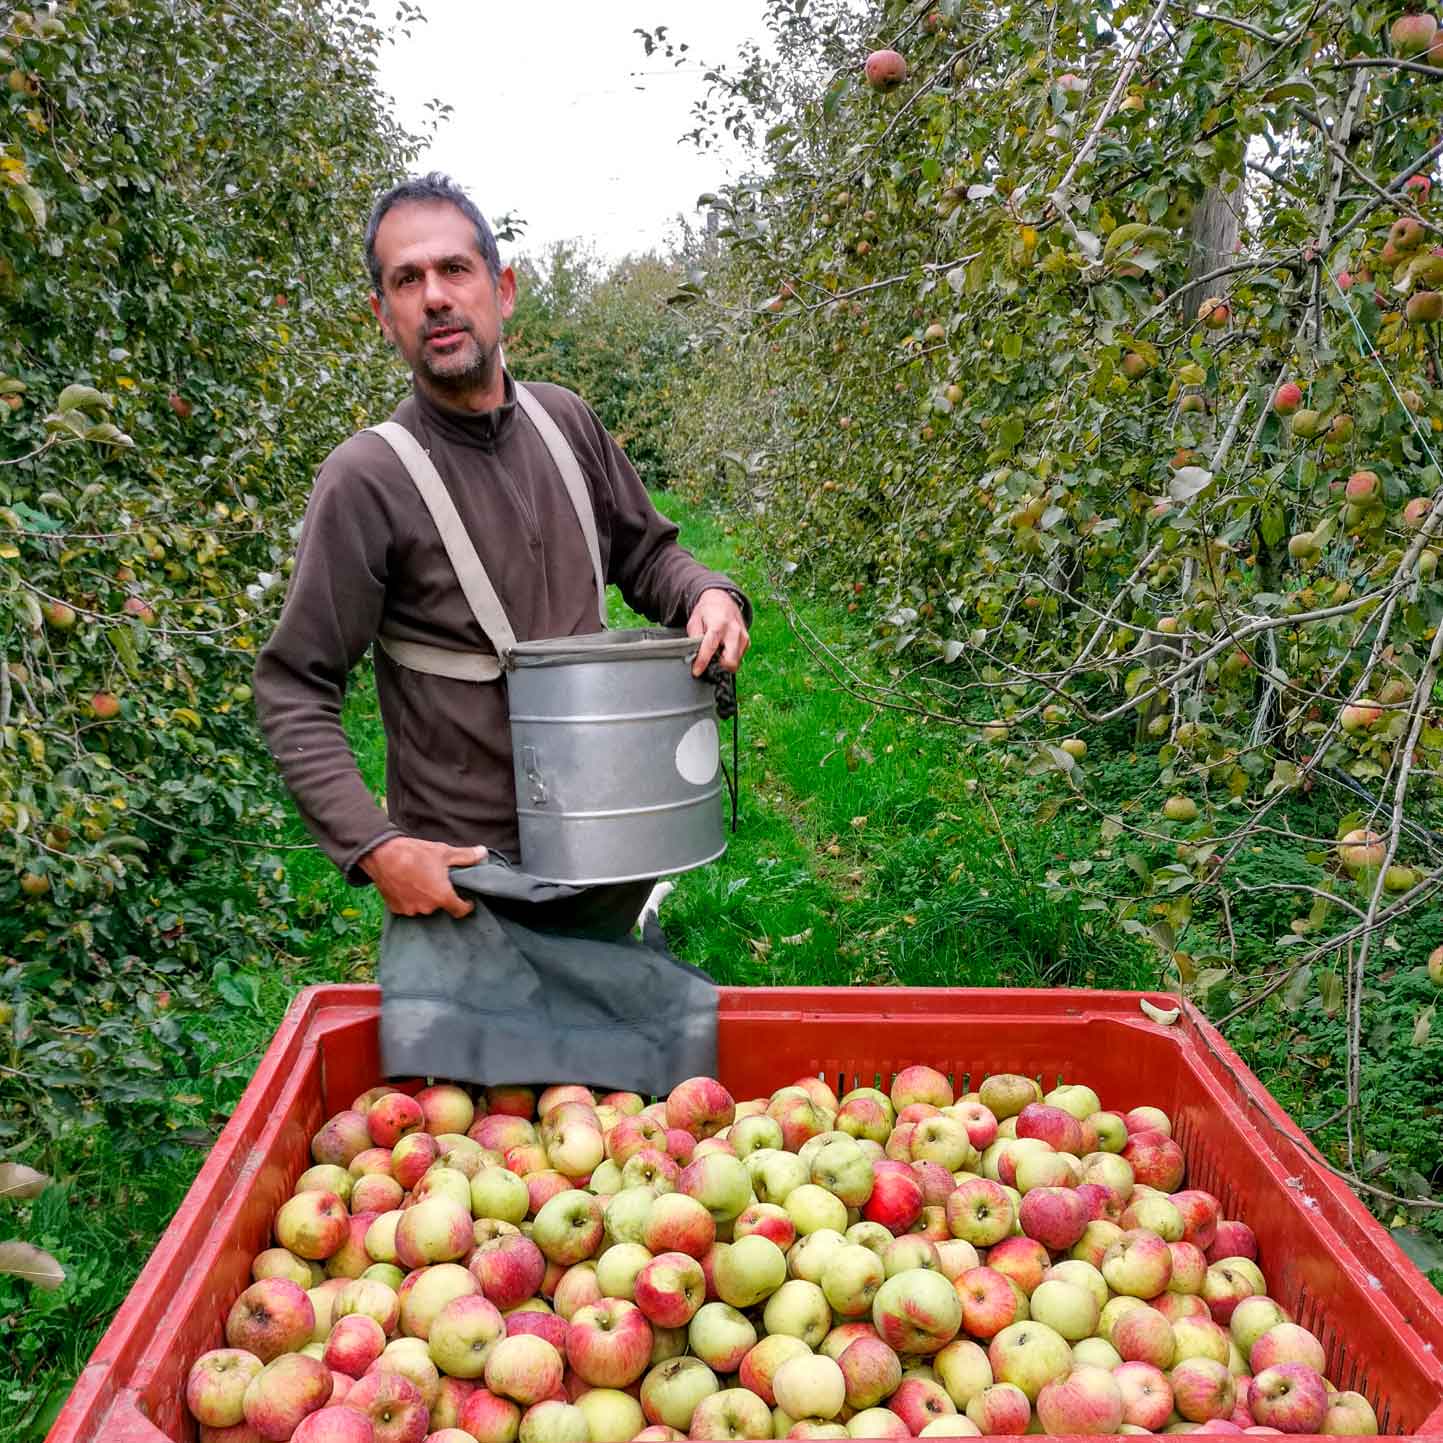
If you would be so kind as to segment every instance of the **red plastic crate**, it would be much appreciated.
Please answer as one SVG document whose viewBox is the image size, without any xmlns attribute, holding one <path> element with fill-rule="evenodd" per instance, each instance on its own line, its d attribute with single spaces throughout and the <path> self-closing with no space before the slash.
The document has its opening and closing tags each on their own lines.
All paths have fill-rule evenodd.
<svg viewBox="0 0 1443 1443">
<path fill-rule="evenodd" d="M 959 1091 L 995 1071 L 1029 1072 L 1049 1087 L 1062 1080 L 1094 1086 L 1110 1109 L 1152 1103 L 1168 1111 L 1187 1159 L 1189 1183 L 1216 1193 L 1227 1216 L 1242 1216 L 1254 1228 L 1273 1295 L 1324 1342 L 1334 1384 L 1369 1396 L 1385 1435 L 1443 1435 L 1443 1301 L 1347 1188 L 1314 1158 L 1302 1136 L 1217 1033 L 1191 1008 L 1170 1028 L 1150 1022 L 1139 1011 L 1140 994 L 1120 992 L 929 989 L 722 989 L 720 1016 L 720 1074 L 738 1098 L 763 1095 L 804 1075 L 819 1075 L 840 1092 L 859 1085 L 887 1086 L 901 1066 L 925 1062 L 950 1075 Z M 250 1261 L 268 1242 L 272 1217 L 309 1161 L 309 1139 L 322 1122 L 379 1079 L 378 988 L 324 985 L 299 994 L 207 1162 L 85 1369 L 47 1443 L 154 1443 L 198 1437 L 182 1403 L 183 1384 L 193 1358 L 222 1342 L 223 1321 L 232 1301 L 249 1282 Z"/>
</svg>

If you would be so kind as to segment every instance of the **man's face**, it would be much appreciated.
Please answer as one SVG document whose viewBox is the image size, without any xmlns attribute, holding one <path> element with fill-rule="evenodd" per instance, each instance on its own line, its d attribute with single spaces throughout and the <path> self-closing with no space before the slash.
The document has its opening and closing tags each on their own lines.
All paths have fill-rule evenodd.
<svg viewBox="0 0 1443 1443">
<path fill-rule="evenodd" d="M 515 276 L 508 267 L 494 282 L 479 249 L 471 222 L 453 204 L 442 202 L 404 202 L 387 213 L 376 232 L 375 253 L 381 268 L 381 292 L 371 296 L 372 308 L 388 341 L 395 345 L 418 378 L 428 388 L 451 398 L 489 389 L 496 380 L 502 322 L 511 315 L 515 298 Z"/>
</svg>

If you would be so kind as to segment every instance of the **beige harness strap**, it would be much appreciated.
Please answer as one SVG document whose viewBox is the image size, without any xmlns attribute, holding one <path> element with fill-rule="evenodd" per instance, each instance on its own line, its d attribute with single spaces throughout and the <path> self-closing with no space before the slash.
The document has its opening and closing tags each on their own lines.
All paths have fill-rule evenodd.
<svg viewBox="0 0 1443 1443">
<path fill-rule="evenodd" d="M 599 618 L 603 629 L 607 627 L 606 589 L 593 508 L 589 491 L 574 452 L 557 424 L 528 387 L 519 382 L 514 382 L 518 402 L 539 433 L 559 473 L 581 527 L 591 559 L 597 588 Z"/>
</svg>

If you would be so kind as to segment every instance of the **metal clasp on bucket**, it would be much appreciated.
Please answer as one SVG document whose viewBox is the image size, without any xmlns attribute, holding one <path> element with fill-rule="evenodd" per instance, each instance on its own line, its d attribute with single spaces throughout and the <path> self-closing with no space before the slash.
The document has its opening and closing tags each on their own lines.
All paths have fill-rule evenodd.
<svg viewBox="0 0 1443 1443">
<path fill-rule="evenodd" d="M 532 806 L 545 806 L 549 800 L 546 785 L 541 775 L 536 750 L 533 746 L 524 746 L 523 751 L 523 766 L 529 786 L 529 799 Z"/>
</svg>

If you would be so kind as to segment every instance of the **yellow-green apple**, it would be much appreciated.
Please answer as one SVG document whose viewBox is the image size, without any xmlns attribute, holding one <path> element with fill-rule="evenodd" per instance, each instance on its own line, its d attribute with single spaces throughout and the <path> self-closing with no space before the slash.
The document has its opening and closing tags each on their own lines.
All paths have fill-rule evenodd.
<svg viewBox="0 0 1443 1443">
<path fill-rule="evenodd" d="M 424 1117 L 421 1107 L 412 1096 L 398 1092 L 389 1092 L 375 1101 L 365 1115 L 367 1128 L 373 1146 L 393 1147 L 405 1134 L 423 1129 Z"/>
<path fill-rule="evenodd" d="M 842 1411 L 846 1401 L 846 1385 L 842 1370 L 837 1362 L 820 1354 L 805 1354 L 788 1359 L 778 1368 L 773 1380 L 773 1392 L 778 1406 L 795 1418 L 817 1418 L 829 1421 Z"/>
<path fill-rule="evenodd" d="M 885 1273 L 887 1277 L 916 1268 L 923 1268 L 942 1273 L 940 1256 L 935 1243 L 921 1233 L 914 1232 L 894 1239 L 884 1248 L 882 1255 Z"/>
<path fill-rule="evenodd" d="M 337 1195 L 343 1203 L 347 1202 L 356 1179 L 347 1168 L 334 1164 L 318 1164 L 302 1172 L 293 1189 L 294 1194 L 310 1191 L 328 1192 Z"/>
<path fill-rule="evenodd" d="M 1171 1256 L 1167 1243 L 1155 1234 L 1141 1229 L 1127 1231 L 1107 1248 L 1100 1263 L 1100 1271 L 1114 1292 L 1144 1299 L 1154 1298 L 1165 1291 L 1171 1276 Z"/>
<path fill-rule="evenodd" d="M 1122 1423 L 1157 1431 L 1165 1425 L 1173 1410 L 1173 1391 L 1166 1375 L 1160 1368 L 1144 1361 L 1126 1361 L 1112 1372 L 1123 1399 Z"/>
<path fill-rule="evenodd" d="M 1330 1395 L 1324 1423 L 1320 1431 L 1327 1436 L 1372 1436 L 1378 1433 L 1378 1422 L 1372 1406 L 1364 1395 L 1352 1390 Z"/>
<path fill-rule="evenodd" d="M 1014 1074 L 997 1074 L 985 1079 L 979 1090 L 979 1100 L 1000 1120 L 1019 1114 L 1029 1103 L 1040 1102 L 1043 1095 L 1042 1090 L 1032 1078 Z"/>
<path fill-rule="evenodd" d="M 311 1152 L 315 1162 L 348 1166 L 357 1155 L 373 1147 L 365 1115 L 355 1110 L 348 1110 L 336 1114 L 325 1123 L 312 1139 Z"/>
<path fill-rule="evenodd" d="M 716 1223 L 705 1207 L 695 1199 L 681 1193 L 670 1193 L 654 1198 L 647 1206 L 641 1230 L 641 1241 L 652 1253 L 681 1252 L 698 1259 L 702 1258 L 713 1245 L 716 1235 Z"/>
<path fill-rule="evenodd" d="M 648 1223 L 653 1207 L 660 1200 L 652 1188 L 642 1185 L 622 1189 L 605 1204 L 603 1219 L 605 1237 L 613 1244 L 625 1242 L 643 1245 Z M 668 1205 L 677 1194 L 666 1194 Z"/>
<path fill-rule="evenodd" d="M 450 1084 L 438 1084 L 424 1089 L 416 1094 L 415 1100 L 422 1110 L 424 1129 L 432 1135 L 447 1133 L 465 1134 L 475 1118 L 475 1104 L 463 1088 Z"/>
<path fill-rule="evenodd" d="M 185 1399 L 192 1416 L 203 1426 L 215 1429 L 232 1428 L 244 1420 L 243 1399 L 250 1382 L 262 1371 L 264 1364 L 258 1356 L 244 1349 L 222 1348 L 205 1352 L 192 1365 L 187 1379 Z"/>
<path fill-rule="evenodd" d="M 1209 1357 L 1190 1356 L 1175 1364 L 1169 1375 L 1175 1409 L 1183 1420 L 1195 1423 L 1204 1423 L 1214 1419 L 1227 1419 L 1234 1410 L 1236 1391 L 1234 1380 L 1225 1363 Z"/>
<path fill-rule="evenodd" d="M 1124 1361 L 1147 1363 L 1160 1370 L 1169 1369 L 1177 1359 L 1176 1342 L 1172 1324 L 1154 1308 L 1142 1307 L 1128 1310 L 1116 1319 L 1111 1328 L 1110 1342 Z"/>
<path fill-rule="evenodd" d="M 1100 1306 L 1091 1291 L 1071 1282 L 1058 1278 L 1042 1281 L 1031 1294 L 1028 1301 L 1031 1318 L 1052 1328 L 1071 1343 L 1091 1335 L 1098 1321 Z"/>
<path fill-rule="evenodd" d="M 1201 1316 L 1184 1317 L 1172 1321 L 1174 1348 L 1174 1366 L 1187 1358 L 1202 1357 L 1225 1364 L 1229 1356 L 1229 1333 L 1205 1314 Z"/>
<path fill-rule="evenodd" d="M 783 1145 L 783 1136 L 781 1127 L 775 1120 L 762 1114 L 741 1118 L 727 1130 L 727 1139 L 732 1145 L 738 1157 L 743 1158 L 760 1149 L 781 1149 Z"/>
<path fill-rule="evenodd" d="M 932 1364 L 935 1374 L 958 1409 L 965 1409 L 971 1400 L 994 1381 L 986 1350 L 973 1340 L 958 1338 L 948 1344 L 935 1355 Z"/>
<path fill-rule="evenodd" d="M 1114 1155 L 1120 1153 L 1125 1145 L 1128 1135 L 1126 1123 L 1122 1114 L 1112 1111 L 1097 1111 L 1085 1119 L 1093 1128 L 1098 1138 L 1098 1148 L 1103 1152 Z"/>
<path fill-rule="evenodd" d="M 722 1153 L 713 1153 L 695 1159 L 681 1171 L 676 1185 L 679 1192 L 702 1203 L 717 1224 L 730 1223 L 753 1201 L 753 1186 L 747 1167 L 737 1157 Z"/>
<path fill-rule="evenodd" d="M 911 1234 L 921 1237 L 935 1244 L 950 1237 L 950 1232 L 947 1225 L 944 1206 L 939 1205 L 924 1205 L 918 1221 L 911 1230 Z"/>
<path fill-rule="evenodd" d="M 587 1431 L 586 1443 L 627 1443 L 647 1424 L 639 1401 L 628 1393 L 619 1390 L 602 1388 L 590 1388 L 579 1396 L 576 1403 L 583 1415 Z"/>
<path fill-rule="evenodd" d="M 1205 1256 L 1197 1246 L 1186 1241 L 1169 1242 L 1169 1249 L 1172 1259 L 1172 1273 L 1167 1290 L 1175 1293 L 1202 1294 L 1209 1269 Z"/>
<path fill-rule="evenodd" d="M 731 1125 L 735 1116 L 735 1101 L 730 1093 L 720 1082 L 708 1077 L 695 1077 L 681 1083 L 666 1098 L 666 1127 L 686 1130 L 698 1141 L 712 1136 Z"/>
<path fill-rule="evenodd" d="M 1265 1333 L 1279 1324 L 1291 1321 L 1286 1311 L 1273 1299 L 1263 1294 L 1240 1299 L 1229 1320 L 1230 1335 L 1245 1357 L 1249 1357 L 1254 1343 Z"/>
<path fill-rule="evenodd" d="M 551 1167 L 572 1179 L 588 1178 L 605 1157 L 605 1145 L 602 1132 L 593 1120 L 569 1117 L 556 1126 L 546 1145 L 546 1154 Z"/>
<path fill-rule="evenodd" d="M 962 1311 L 962 1328 L 973 1338 L 990 1339 L 1012 1324 L 1025 1319 L 1028 1315 L 1025 1297 L 1005 1275 L 990 1267 L 982 1266 L 967 1271 L 953 1283 Z"/>
<path fill-rule="evenodd" d="M 397 1225 L 395 1237 L 396 1259 L 402 1266 L 413 1269 L 433 1263 L 453 1261 L 468 1254 L 474 1245 L 471 1211 L 452 1198 L 438 1195 L 427 1198 L 404 1211 Z"/>
<path fill-rule="evenodd" d="M 1010 1198 L 1000 1183 L 984 1178 L 975 1178 L 963 1183 L 954 1191 L 945 1204 L 947 1222 L 953 1235 L 977 1247 L 989 1247 L 1011 1234 L 1016 1218 Z"/>
<path fill-rule="evenodd" d="M 311 1341 L 316 1323 L 315 1311 L 307 1292 L 288 1279 L 270 1278 L 252 1284 L 240 1294 L 227 1316 L 225 1335 L 229 1347 L 249 1352 L 266 1364 L 282 1355 L 297 1351 Z"/>
<path fill-rule="evenodd" d="M 649 1250 L 639 1244 L 627 1243 L 613 1243 L 596 1260 L 596 1280 L 602 1296 L 622 1298 L 634 1302 L 636 1280 L 641 1271 L 654 1258 Z"/>
<path fill-rule="evenodd" d="M 870 1321 L 853 1321 L 838 1324 L 831 1329 L 817 1350 L 834 1359 L 840 1361 L 841 1355 L 852 1342 L 864 1337 L 876 1339 L 878 1336 Z"/>
<path fill-rule="evenodd" d="M 297 1353 L 284 1353 L 269 1362 L 250 1380 L 242 1397 L 243 1421 L 268 1443 L 286 1443 L 306 1416 L 325 1406 L 330 1399 L 334 1386 L 330 1370 L 322 1361 Z"/>
<path fill-rule="evenodd" d="M 721 1301 L 738 1308 L 750 1307 L 768 1297 L 780 1287 L 787 1277 L 787 1259 L 777 1245 L 759 1234 L 751 1234 L 734 1242 L 717 1261 L 715 1273 L 716 1290 Z"/>
<path fill-rule="evenodd" d="M 1148 1131 L 1160 1132 L 1170 1137 L 1172 1133 L 1172 1125 L 1169 1116 L 1161 1109 L 1148 1105 L 1142 1105 L 1129 1110 L 1123 1117 L 1130 1135 Z"/>
<path fill-rule="evenodd" d="M 720 1302 L 708 1302 L 701 1307 L 688 1325 L 687 1338 L 692 1353 L 719 1374 L 733 1374 L 757 1341 L 756 1328 L 737 1308 Z"/>
<path fill-rule="evenodd" d="M 923 1269 L 914 1269 L 888 1278 L 878 1290 L 873 1301 L 872 1320 L 880 1337 L 900 1355 L 925 1355 L 937 1352 L 957 1335 L 961 1324 L 961 1303 L 954 1285 L 940 1273 Z"/>
<path fill-rule="evenodd" d="M 905 1376 L 887 1404 L 904 1422 L 913 1436 L 918 1436 L 926 1426 L 936 1418 L 957 1414 L 956 1407 L 942 1385 L 933 1379 L 916 1376 Z"/>
<path fill-rule="evenodd" d="M 391 1372 L 407 1378 L 419 1391 L 428 1411 L 438 1396 L 440 1388 L 440 1372 L 430 1355 L 427 1341 L 414 1337 L 401 1337 L 389 1342 L 386 1349 L 368 1371 L 368 1376 L 380 1372 Z"/>
<path fill-rule="evenodd" d="M 801 1339 L 811 1348 L 816 1348 L 826 1336 L 832 1324 L 832 1310 L 821 1287 L 805 1280 L 792 1279 L 783 1283 L 766 1301 L 763 1314 L 763 1327 L 768 1334 L 787 1334 Z"/>
<path fill-rule="evenodd" d="M 884 1225 L 896 1236 L 908 1231 L 921 1215 L 924 1204 L 921 1184 L 907 1165 L 882 1162 L 874 1165 L 874 1184 L 872 1192 L 862 1209 L 864 1219 Z"/>
<path fill-rule="evenodd" d="M 420 1443 L 428 1431 L 428 1410 L 420 1389 L 406 1376 L 392 1370 L 376 1370 L 356 1382 L 345 1398 L 344 1405 L 370 1419 L 374 1432 L 375 1443 Z"/>
<path fill-rule="evenodd" d="M 1072 1368 L 1071 1352 L 1067 1341 L 1052 1328 L 1029 1319 L 1006 1327 L 992 1339 L 987 1353 L 996 1381 L 1016 1384 L 1034 1403 L 1041 1388 L 1054 1379 L 1065 1376 Z"/>
<path fill-rule="evenodd" d="M 896 1240 L 890 1230 L 878 1223 L 866 1220 L 859 1220 L 848 1227 L 844 1235 L 845 1241 L 866 1247 L 884 1259 L 888 1247 Z"/>
<path fill-rule="evenodd" d="M 1250 1365 L 1255 1375 L 1283 1363 L 1301 1363 L 1321 1374 L 1326 1369 L 1326 1354 L 1320 1341 L 1309 1330 L 1290 1322 L 1281 1322 L 1262 1333 L 1253 1344 L 1248 1355 Z"/>
<path fill-rule="evenodd" d="M 737 1371 L 737 1379 L 741 1386 L 755 1393 L 769 1408 L 777 1404 L 772 1385 L 776 1373 L 785 1362 L 796 1357 L 810 1356 L 812 1350 L 799 1339 L 786 1334 L 766 1335 L 747 1352 Z"/>
<path fill-rule="evenodd" d="M 877 1336 L 862 1336 L 852 1341 L 836 1359 L 844 1381 L 846 1406 L 857 1411 L 876 1406 L 892 1395 L 902 1382 L 901 1362 L 894 1351 Z"/>
<path fill-rule="evenodd" d="M 437 1162 L 430 1167 L 411 1191 L 410 1207 L 429 1198 L 448 1197 L 470 1217 L 470 1179 L 466 1174 Z"/>
<path fill-rule="evenodd" d="M 338 1319 L 324 1345 L 323 1360 L 331 1370 L 342 1373 L 354 1379 L 360 1378 L 381 1355 L 386 1347 L 386 1331 L 376 1319 L 368 1314 L 357 1312 Z"/>
<path fill-rule="evenodd" d="M 1080 1365 L 1103 1367 L 1110 1371 L 1121 1365 L 1123 1360 L 1112 1345 L 1098 1336 L 1091 1336 L 1074 1342 L 1071 1350 L 1075 1366 Z"/>
<path fill-rule="evenodd" d="M 984 1387 L 968 1401 L 965 1411 L 968 1418 L 987 1436 L 1016 1436 L 1027 1433 L 1032 1411 L 1030 1397 L 1014 1383 L 1002 1382 Z"/>
<path fill-rule="evenodd" d="M 642 1381 L 640 1393 L 641 1407 L 647 1421 L 653 1424 L 663 1424 L 684 1431 L 690 1428 L 693 1414 L 701 1400 L 721 1390 L 714 1371 L 698 1357 L 678 1357 L 651 1368 Z"/>
<path fill-rule="evenodd" d="M 306 1416 L 291 1436 L 291 1443 L 374 1443 L 375 1434 L 372 1423 L 361 1413 L 337 1402 L 333 1392 L 331 1403 Z"/>
<path fill-rule="evenodd" d="M 844 1235 L 831 1229 L 824 1229 L 797 1240 L 786 1256 L 789 1276 L 802 1278 L 819 1284 L 831 1259 L 842 1248 L 848 1245 Z"/>
<path fill-rule="evenodd" d="M 391 1175 L 403 1189 L 413 1189 L 440 1156 L 440 1150 L 434 1136 L 424 1131 L 408 1133 L 395 1144 L 391 1156 Z"/>
<path fill-rule="evenodd" d="M 810 1157 L 810 1182 L 827 1190 L 848 1207 L 860 1207 L 870 1197 L 874 1183 L 872 1164 L 863 1150 L 852 1138 L 827 1142 Z"/>
<path fill-rule="evenodd" d="M 705 1282 L 699 1262 L 686 1253 L 667 1252 L 648 1259 L 636 1276 L 633 1289 L 634 1301 L 649 1322 L 661 1327 L 679 1328 L 687 1325 L 705 1301 Z"/>
<path fill-rule="evenodd" d="M 808 1182 L 792 1190 L 783 1204 L 783 1209 L 791 1220 L 799 1237 L 824 1229 L 840 1232 L 848 1226 L 847 1205 L 838 1197 L 824 1187 Z M 859 1153 L 859 1161 L 870 1177 L 872 1167 Z"/>
<path fill-rule="evenodd" d="M 464 1134 L 452 1133 L 442 1133 L 435 1136 L 440 1159 L 448 1166 L 464 1173 L 468 1178 L 473 1177 L 479 1169 L 493 1161 L 485 1149 Z"/>
<path fill-rule="evenodd" d="M 979 1154 L 973 1145 L 965 1123 L 960 1119 L 940 1114 L 920 1120 L 912 1136 L 911 1157 L 912 1162 L 930 1162 L 939 1164 L 950 1172 L 973 1168 L 979 1160 Z"/>
<path fill-rule="evenodd" d="M 571 1320 L 566 1343 L 566 1356 L 571 1367 L 584 1382 L 596 1387 L 622 1388 L 640 1378 L 649 1365 L 652 1343 L 651 1328 L 644 1314 L 633 1304 L 623 1299 L 605 1298 L 577 1311 Z"/>
<path fill-rule="evenodd" d="M 540 1288 L 547 1269 L 546 1259 L 533 1240 L 518 1233 L 502 1236 L 478 1245 L 469 1257 L 467 1267 L 485 1295 L 498 1309 L 510 1308 L 535 1294 Z"/>
<path fill-rule="evenodd" d="M 1173 1242 L 1182 1239 L 1183 1225 L 1181 1214 L 1168 1197 L 1153 1193 L 1135 1194 L 1119 1222 L 1125 1230 L 1144 1229 L 1154 1232 L 1166 1242 Z"/>
<path fill-rule="evenodd" d="M 1030 1103 L 1017 1116 L 1016 1132 L 1018 1139 L 1035 1138 L 1048 1142 L 1054 1151 L 1070 1153 L 1080 1157 L 1083 1152 L 1084 1134 L 1080 1120 L 1062 1108 L 1044 1103 Z"/>
<path fill-rule="evenodd" d="M 484 1371 L 485 1387 L 492 1392 L 527 1407 L 556 1394 L 561 1387 L 564 1369 L 561 1355 L 553 1345 L 538 1337 L 522 1334 L 501 1339 L 492 1346 Z"/>
<path fill-rule="evenodd" d="M 1109 1371 L 1085 1365 L 1074 1368 L 1063 1377 L 1054 1379 L 1041 1389 L 1036 1400 L 1037 1417 L 1046 1433 L 1054 1435 L 1109 1435 L 1115 1433 L 1123 1418 L 1124 1406 L 1120 1387 Z"/>
<path fill-rule="evenodd" d="M 324 1260 L 334 1255 L 350 1235 L 349 1214 L 343 1201 L 335 1193 L 326 1191 L 308 1191 L 298 1193 L 281 1205 L 275 1220 L 276 1242 L 298 1257 L 315 1260 Z"/>
<path fill-rule="evenodd" d="M 328 1279 L 307 1291 L 306 1295 L 312 1306 L 315 1322 L 310 1341 L 324 1341 L 332 1326 L 334 1305 L 337 1296 L 351 1279 Z"/>
<path fill-rule="evenodd" d="M 1005 1238 L 988 1250 L 986 1266 L 1014 1280 L 1025 1294 L 1030 1295 L 1042 1280 L 1043 1275 L 1051 1264 L 1051 1259 L 1045 1246 L 1035 1239 L 1019 1234 Z"/>
<path fill-rule="evenodd" d="M 951 1105 L 954 1100 L 953 1089 L 946 1076 L 937 1070 L 926 1065 L 912 1065 L 902 1069 L 894 1078 L 890 1091 L 890 1102 L 899 1111 L 909 1104 L 917 1102 L 926 1103 L 939 1108 Z"/>
<path fill-rule="evenodd" d="M 1044 1104 L 1065 1110 L 1079 1121 L 1085 1121 L 1101 1109 L 1101 1101 L 1097 1093 L 1091 1088 L 1081 1084 L 1062 1084 L 1046 1094 L 1042 1100 Z"/>
<path fill-rule="evenodd" d="M 1023 1194 L 1036 1187 L 1061 1187 L 1074 1188 L 1080 1181 L 1080 1163 L 1072 1154 L 1052 1152 L 1026 1152 L 1016 1158 L 1014 1172 L 1015 1187 Z"/>
<path fill-rule="evenodd" d="M 431 1324 L 442 1309 L 455 1298 L 479 1294 L 480 1286 L 466 1269 L 455 1263 L 444 1263 L 418 1269 L 407 1275 L 397 1292 L 400 1308 L 400 1326 L 403 1333 L 410 1337 L 424 1340 L 428 1337 Z"/>
<path fill-rule="evenodd" d="M 578 1406 L 556 1399 L 545 1399 L 523 1412 L 518 1432 L 519 1443 L 590 1443 L 587 1419 Z"/>
<path fill-rule="evenodd" d="M 1092 1296 L 1100 1310 L 1106 1303 L 1111 1295 L 1107 1283 L 1095 1266 L 1085 1261 L 1068 1258 L 1055 1263 L 1044 1272 L 1042 1281 L 1062 1280 L 1081 1288 Z"/>
<path fill-rule="evenodd" d="M 442 1307 L 431 1322 L 428 1332 L 428 1345 L 430 1356 L 440 1370 L 454 1378 L 475 1379 L 483 1376 L 487 1360 L 493 1347 L 506 1333 L 506 1325 L 496 1306 L 478 1293 L 455 1298 Z"/>
<path fill-rule="evenodd" d="M 847 1423 L 848 1435 L 853 1438 L 871 1440 L 907 1439 L 912 1436 L 906 1424 L 889 1408 L 875 1407 L 857 1412 Z"/>
<path fill-rule="evenodd" d="M 515 1443 L 518 1434 L 521 1411 L 515 1403 L 484 1388 L 477 1388 L 465 1399 L 457 1425 L 480 1443 Z"/>
<path fill-rule="evenodd" d="M 309 1289 L 317 1284 L 317 1277 L 311 1261 L 299 1257 L 282 1247 L 273 1247 L 264 1250 L 255 1257 L 252 1264 L 252 1281 L 258 1281 L 278 1277 L 288 1279 L 304 1289 Z"/>
<path fill-rule="evenodd" d="M 790 1193 L 810 1180 L 810 1168 L 799 1155 L 772 1148 L 762 1148 L 753 1151 L 746 1156 L 744 1163 L 756 1200 L 783 1206 Z"/>
<path fill-rule="evenodd" d="M 596 1198 L 581 1189 L 570 1188 L 551 1197 L 537 1212 L 532 1225 L 531 1238 L 549 1261 L 569 1266 L 591 1256 L 601 1241 L 604 1229 L 602 1208 Z"/>
<path fill-rule="evenodd" d="M 745 1388 L 729 1388 L 707 1395 L 698 1404 L 691 1423 L 690 1437 L 728 1443 L 732 1440 L 763 1440 L 772 1438 L 773 1423 L 769 1405 Z"/>
<path fill-rule="evenodd" d="M 890 1134 L 894 1123 L 894 1115 L 887 1099 L 874 1096 L 856 1095 L 843 1100 L 836 1116 L 836 1128 L 851 1136 L 884 1143 Z M 767 1145 L 781 1147 L 781 1135 L 778 1127 L 778 1141 Z"/>
</svg>

